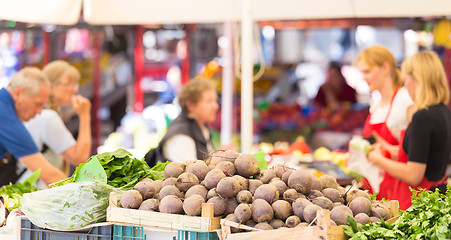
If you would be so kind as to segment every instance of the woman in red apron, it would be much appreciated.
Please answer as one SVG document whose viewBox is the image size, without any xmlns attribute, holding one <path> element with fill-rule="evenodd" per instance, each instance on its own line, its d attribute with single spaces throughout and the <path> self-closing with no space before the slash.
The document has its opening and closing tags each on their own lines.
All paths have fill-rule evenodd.
<svg viewBox="0 0 451 240">
<path fill-rule="evenodd" d="M 375 132 L 381 137 L 389 144 L 394 145 L 398 145 L 399 143 L 397 139 L 393 135 L 391 131 L 388 127 L 386 123 L 391 111 L 393 103 L 393 99 L 396 97 L 397 89 L 394 94 L 390 103 L 389 110 L 386 116 L 384 121 L 380 123 L 371 124 L 370 121 L 372 115 L 370 113 L 365 123 L 363 131 L 363 137 L 368 138 Z M 392 186 L 394 179 L 391 175 L 385 172 L 384 177 L 380 185 L 379 191 L 377 194 L 377 199 L 380 200 L 383 198 L 388 199 L 388 197 L 391 193 L 392 189 Z M 362 188 L 372 193 L 373 191 L 370 185 L 366 179 L 364 179 L 364 184 Z M 389 153 L 385 151 L 385 155 L 388 159 L 391 157 Z"/>
<path fill-rule="evenodd" d="M 432 190 L 439 189 L 443 194 L 446 189 L 447 180 L 446 169 L 450 160 L 451 148 L 451 111 L 446 106 L 450 98 L 449 88 L 443 66 L 437 55 L 431 51 L 422 51 L 408 58 L 402 63 L 402 69 L 405 86 L 415 103 L 415 112 L 407 130 L 402 132 L 401 136 L 402 142 L 398 155 L 398 162 L 384 157 L 379 146 L 368 154 L 368 160 L 385 170 L 395 178 L 393 182 L 393 191 L 389 194 L 388 199 L 399 201 L 400 209 L 404 210 L 410 207 L 412 194 L 409 187 L 417 190 L 421 189 Z"/>
<path fill-rule="evenodd" d="M 402 85 L 400 74 L 396 67 L 396 60 L 389 50 L 381 46 L 373 46 L 363 50 L 355 61 L 355 63 L 363 75 L 364 80 L 368 83 L 370 92 L 377 91 L 381 94 L 380 104 L 372 106 L 371 111 L 365 123 L 363 131 L 363 137 L 368 138 L 375 133 L 386 143 L 392 145 L 400 144 L 396 136 L 400 133 L 398 132 L 394 133 L 393 130 L 400 130 L 407 126 L 407 105 L 402 102 L 406 99 L 412 103 L 405 89 L 402 94 L 398 94 L 398 90 Z M 385 173 L 383 180 L 380 185 L 380 189 L 377 195 L 377 199 L 387 198 L 392 189 L 393 179 L 390 174 Z M 362 188 L 372 193 L 373 191 L 369 183 L 364 179 Z M 393 124 L 389 127 L 387 124 L 390 116 Z M 397 104 L 395 112 L 392 113 L 393 105 Z M 387 151 L 386 157 L 391 157 Z M 389 110 L 384 113 L 384 108 Z M 396 104 L 395 97 L 398 95 Z"/>
</svg>

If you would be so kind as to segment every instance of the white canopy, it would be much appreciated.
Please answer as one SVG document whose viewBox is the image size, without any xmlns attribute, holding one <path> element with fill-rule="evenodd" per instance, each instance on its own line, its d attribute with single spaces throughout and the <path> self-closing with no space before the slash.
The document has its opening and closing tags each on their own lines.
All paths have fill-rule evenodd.
<svg viewBox="0 0 451 240">
<path fill-rule="evenodd" d="M 84 19 L 88 24 L 151 24 L 174 23 L 217 23 L 229 21 L 241 21 L 242 7 L 242 0 L 126 0 L 0 0 L 0 19 L 34 23 L 72 25 L 78 22 L 82 9 Z M 254 21 L 265 20 L 286 20 L 332 18 L 379 17 L 411 17 L 451 15 L 451 0 L 377 0 L 283 0 L 250 0 L 250 7 L 251 14 Z"/>
<path fill-rule="evenodd" d="M 74 25 L 79 21 L 81 10 L 82 0 L 12 0 L 14 1 L 6 0 L 0 0 L 0 20 L 7 20 L 33 23 L 67 25 Z"/>
</svg>

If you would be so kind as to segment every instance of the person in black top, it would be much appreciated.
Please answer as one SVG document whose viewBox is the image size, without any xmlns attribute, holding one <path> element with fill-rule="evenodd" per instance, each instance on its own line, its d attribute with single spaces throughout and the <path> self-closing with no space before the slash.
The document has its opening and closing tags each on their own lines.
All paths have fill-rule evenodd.
<svg viewBox="0 0 451 240">
<path fill-rule="evenodd" d="M 450 99 L 450 92 L 445 72 L 442 64 L 436 53 L 432 51 L 422 51 L 404 60 L 401 68 L 404 85 L 415 104 L 414 112 L 410 123 L 406 131 L 403 142 L 400 148 L 398 162 L 383 157 L 378 145 L 369 154 L 368 159 L 398 179 L 394 186 L 394 192 L 390 199 L 400 201 L 400 209 L 404 209 L 410 205 L 411 192 L 409 186 L 415 189 L 421 188 L 431 190 L 439 189 L 443 194 L 446 190 L 447 179 L 446 171 L 451 155 L 451 111 L 446 106 Z"/>
<path fill-rule="evenodd" d="M 178 101 L 181 107 L 182 112 L 175 120 L 171 122 L 165 135 L 160 142 L 157 148 L 150 150 L 145 157 L 146 161 L 149 165 L 153 165 L 158 161 L 164 162 L 168 160 L 175 162 L 182 162 L 188 160 L 195 160 L 197 159 L 204 160 L 213 149 L 211 138 L 210 130 L 207 124 L 215 121 L 219 106 L 217 100 L 217 95 L 215 86 L 213 81 L 209 79 L 195 79 L 188 82 L 183 88 L 181 92 L 178 96 Z"/>
</svg>

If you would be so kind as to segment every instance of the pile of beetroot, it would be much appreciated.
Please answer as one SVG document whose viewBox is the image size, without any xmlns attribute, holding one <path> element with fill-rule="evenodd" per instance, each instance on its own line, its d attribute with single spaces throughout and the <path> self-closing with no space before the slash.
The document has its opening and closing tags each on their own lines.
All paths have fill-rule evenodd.
<svg viewBox="0 0 451 240">
<path fill-rule="evenodd" d="M 164 171 L 165 180 L 155 180 L 145 179 L 136 184 L 133 190 L 126 191 L 121 198 L 121 207 L 175 214 L 184 214 L 192 216 L 197 216 L 201 214 L 202 203 L 214 203 L 214 216 L 221 216 L 228 220 L 243 224 L 260 229 L 276 229 L 282 227 L 294 227 L 300 224 L 305 225 L 313 225 L 318 209 L 330 209 L 331 225 L 340 225 L 347 224 L 347 216 L 353 217 L 359 223 L 363 224 L 378 221 L 382 218 L 386 220 L 392 217 L 391 213 L 387 205 L 382 202 L 372 201 L 369 194 L 360 190 L 353 190 L 348 192 L 342 187 L 338 185 L 335 177 L 324 175 L 318 178 L 306 170 L 295 170 L 281 165 L 265 170 L 260 170 L 257 161 L 253 155 L 245 153 L 240 154 L 232 150 L 224 151 L 220 157 L 214 156 L 205 161 L 200 160 L 186 161 L 182 163 L 173 162 L 167 165 Z"/>
</svg>

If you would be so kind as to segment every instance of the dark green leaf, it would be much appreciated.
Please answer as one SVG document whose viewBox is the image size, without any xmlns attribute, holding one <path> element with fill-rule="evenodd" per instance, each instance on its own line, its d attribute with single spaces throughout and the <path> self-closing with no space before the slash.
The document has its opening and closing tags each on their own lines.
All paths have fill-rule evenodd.
<svg viewBox="0 0 451 240">
<path fill-rule="evenodd" d="M 163 172 L 166 166 L 170 163 L 171 163 L 171 161 L 167 161 L 163 163 L 160 161 L 159 160 L 155 166 L 151 168 L 151 170 L 161 172 Z"/>
<path fill-rule="evenodd" d="M 354 231 L 357 231 L 357 223 L 351 216 L 347 216 L 347 221 L 349 226 L 350 225 Z"/>
</svg>

